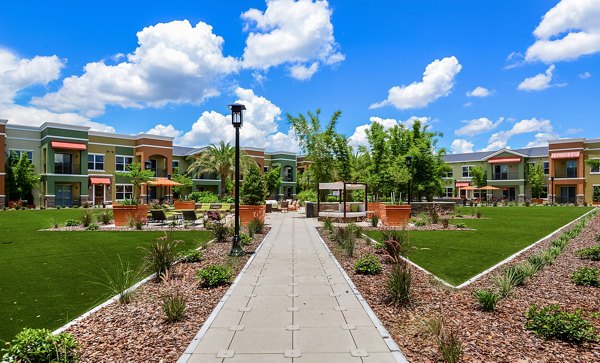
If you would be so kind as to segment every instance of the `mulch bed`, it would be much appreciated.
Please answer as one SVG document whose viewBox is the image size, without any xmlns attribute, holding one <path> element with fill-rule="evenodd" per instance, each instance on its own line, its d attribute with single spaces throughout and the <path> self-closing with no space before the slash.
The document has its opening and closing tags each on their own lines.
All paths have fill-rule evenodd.
<svg viewBox="0 0 600 363">
<path fill-rule="evenodd" d="M 499 302 L 496 312 L 490 313 L 481 311 L 473 295 L 474 291 L 481 288 L 493 288 L 492 272 L 460 290 L 449 288 L 438 282 L 429 275 L 411 266 L 413 281 L 413 299 L 409 306 L 399 307 L 387 304 L 385 288 L 391 267 L 382 254 L 378 255 L 383 264 L 383 273 L 372 277 L 354 273 L 354 263 L 357 258 L 367 253 L 377 254 L 372 244 L 357 241 L 354 259 L 346 257 L 335 242 L 329 240 L 325 231 L 319 231 L 361 293 L 391 334 L 409 360 L 415 362 L 441 362 L 442 357 L 428 329 L 428 322 L 442 315 L 446 326 L 458 335 L 463 347 L 462 360 L 472 362 L 600 362 L 600 342 L 575 344 L 539 337 L 524 328 L 526 320 L 524 314 L 532 304 L 542 305 L 557 304 L 570 310 L 581 308 L 587 313 L 600 313 L 600 288 L 578 286 L 571 282 L 570 276 L 573 271 L 582 266 L 600 268 L 600 261 L 581 260 L 574 255 L 574 251 L 597 244 L 594 239 L 600 232 L 600 214 L 590 221 L 582 233 L 570 243 L 552 265 L 547 266 L 526 282 L 523 286 L 515 288 L 509 297 Z M 520 262 L 549 245 L 549 240 L 539 244 L 514 260 L 509 265 Z M 600 317 L 590 318 L 596 328 L 600 330 Z"/>
<path fill-rule="evenodd" d="M 175 225 L 167 224 L 152 224 L 144 225 L 141 230 L 127 226 L 116 226 L 113 224 L 108 225 L 98 225 L 98 230 L 91 230 L 92 232 L 113 231 L 118 231 L 123 232 L 127 231 L 131 232 L 148 231 L 165 231 L 169 230 L 180 231 L 208 230 L 201 225 L 189 225 L 179 224 Z M 79 226 L 65 226 L 54 228 L 50 228 L 39 230 L 46 232 L 54 232 L 75 231 L 80 232 L 89 230 L 81 225 Z"/>
<path fill-rule="evenodd" d="M 175 362 L 185 350 L 229 287 L 228 285 L 211 289 L 201 288 L 195 278 L 196 271 L 211 264 L 233 264 L 233 276 L 236 276 L 249 258 L 251 254 L 235 259 L 227 257 L 231 247 L 231 243 L 211 243 L 204 251 L 204 259 L 198 263 L 179 263 L 173 269 L 169 283 L 150 281 L 136 290 L 132 302 L 125 304 L 113 303 L 91 315 L 67 329 L 82 346 L 82 362 Z M 181 292 L 187 298 L 187 310 L 185 320 L 175 323 L 170 323 L 164 320 L 164 314 L 162 310 L 162 295 L 177 291 Z M 252 244 L 244 246 L 245 251 L 254 251 L 266 235 L 256 235 Z"/>
</svg>

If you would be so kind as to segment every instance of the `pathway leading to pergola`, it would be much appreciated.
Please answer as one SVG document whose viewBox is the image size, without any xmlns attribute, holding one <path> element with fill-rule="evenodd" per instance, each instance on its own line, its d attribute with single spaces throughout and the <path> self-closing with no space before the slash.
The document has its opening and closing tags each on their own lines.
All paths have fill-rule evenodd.
<svg viewBox="0 0 600 363">
<path fill-rule="evenodd" d="M 352 284 L 348 282 L 337 263 L 316 232 L 316 219 L 307 219 L 297 213 L 274 213 L 270 215 L 272 230 L 250 263 L 191 343 L 178 362 L 324 362 L 328 363 L 343 362 L 405 362 L 404 357 Z"/>
</svg>

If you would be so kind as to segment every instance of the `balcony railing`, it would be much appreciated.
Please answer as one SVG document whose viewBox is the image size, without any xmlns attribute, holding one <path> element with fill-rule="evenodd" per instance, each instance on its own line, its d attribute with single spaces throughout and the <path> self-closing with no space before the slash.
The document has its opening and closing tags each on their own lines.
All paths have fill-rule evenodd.
<svg viewBox="0 0 600 363">
<path fill-rule="evenodd" d="M 514 180 L 519 179 L 519 173 L 517 172 L 496 172 L 492 174 L 492 180 Z"/>
<path fill-rule="evenodd" d="M 574 169 L 562 169 L 555 170 L 555 175 L 553 175 L 557 178 L 576 178 L 580 177 L 578 174 L 578 169 L 576 168 Z"/>
</svg>

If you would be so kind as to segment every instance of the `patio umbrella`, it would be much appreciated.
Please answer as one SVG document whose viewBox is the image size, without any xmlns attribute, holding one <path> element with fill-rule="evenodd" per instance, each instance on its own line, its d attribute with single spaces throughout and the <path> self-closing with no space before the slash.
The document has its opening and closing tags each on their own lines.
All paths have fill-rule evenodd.
<svg viewBox="0 0 600 363">
<path fill-rule="evenodd" d="M 461 189 L 467 191 L 473 191 L 478 189 L 478 188 L 471 186 L 464 186 L 466 187 L 462 187 Z M 468 197 L 467 199 L 469 199 Z"/>
<path fill-rule="evenodd" d="M 490 186 L 485 186 L 479 189 L 481 190 L 485 190 L 486 192 L 486 196 L 489 203 L 489 201 L 491 194 L 488 194 L 487 191 L 490 191 L 499 190 L 501 189 L 496 187 Z"/>
<path fill-rule="evenodd" d="M 148 181 L 149 186 L 150 185 L 157 186 L 161 186 L 167 189 L 167 195 L 170 191 L 170 188 L 174 186 L 179 186 L 183 184 L 174 181 L 167 178 L 156 178 L 156 179 Z"/>
</svg>

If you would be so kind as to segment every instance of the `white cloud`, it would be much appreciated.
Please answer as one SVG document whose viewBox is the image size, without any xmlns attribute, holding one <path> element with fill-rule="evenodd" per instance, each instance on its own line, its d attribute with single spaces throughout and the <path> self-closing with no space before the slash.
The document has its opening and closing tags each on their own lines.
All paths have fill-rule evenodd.
<svg viewBox="0 0 600 363">
<path fill-rule="evenodd" d="M 173 125 L 166 125 L 158 124 L 151 129 L 146 132 L 147 134 L 164 136 L 176 138 L 180 136 L 181 132 L 181 131 L 177 130 Z"/>
<path fill-rule="evenodd" d="M 575 134 L 579 134 L 579 133 L 583 132 L 583 129 L 579 128 L 569 128 L 568 130 L 567 128 L 566 134 L 571 135 Z"/>
<path fill-rule="evenodd" d="M 592 76 L 591 73 L 586 71 L 586 72 L 579 74 L 579 78 L 583 79 L 587 79 L 591 77 Z"/>
<path fill-rule="evenodd" d="M 533 33 L 537 41 L 526 50 L 526 61 L 541 61 L 547 63 L 562 61 L 574 60 L 584 55 L 588 55 L 600 52 L 600 0 L 562 0 L 545 14 Z"/>
<path fill-rule="evenodd" d="M 536 140 L 530 143 L 531 145 L 538 144 L 543 144 L 543 142 L 549 138 L 556 138 L 556 136 L 552 134 L 553 130 L 553 126 L 549 120 L 532 118 L 530 119 L 524 119 L 514 124 L 511 129 L 492 134 L 489 139 L 487 147 L 481 151 L 486 151 L 495 150 L 507 147 L 507 143 L 513 136 L 530 133 L 536 133 Z"/>
<path fill-rule="evenodd" d="M 527 78 L 521 82 L 518 86 L 518 90 L 531 91 L 537 91 L 546 89 L 552 86 L 550 83 L 552 81 L 553 73 L 555 67 L 554 65 L 550 65 L 547 70 L 543 73 L 538 74 L 532 77 Z"/>
<path fill-rule="evenodd" d="M 90 63 L 85 66 L 85 72 L 80 76 L 72 76 L 64 79 L 62 87 L 56 92 L 32 100 L 33 104 L 45 107 L 56 112 L 80 111 L 87 116 L 96 116 L 103 113 L 107 104 L 133 108 L 152 107 L 160 107 L 170 103 L 191 103 L 198 104 L 209 98 L 219 94 L 217 86 L 220 77 L 235 72 L 239 69 L 239 63 L 235 58 L 222 56 L 223 39 L 213 33 L 210 25 L 200 22 L 194 27 L 187 20 L 156 24 L 145 28 L 137 34 L 139 46 L 133 53 L 127 55 L 127 61 L 114 65 L 107 65 L 103 61 Z"/>
<path fill-rule="evenodd" d="M 558 135 L 551 133 L 539 133 L 535 134 L 535 139 L 527 144 L 526 147 L 531 147 L 546 146 L 548 145 L 548 141 L 551 140 L 558 139 L 559 137 Z"/>
<path fill-rule="evenodd" d="M 451 147 L 451 154 L 469 153 L 473 152 L 473 150 L 474 144 L 467 140 L 463 139 L 456 139 L 452 142 Z"/>
<path fill-rule="evenodd" d="M 437 59 L 428 65 L 423 74 L 422 82 L 414 82 L 409 85 L 403 86 L 394 86 L 388 92 L 388 98 L 382 102 L 376 103 L 370 106 L 371 109 L 379 108 L 390 104 L 401 110 L 408 109 L 421 108 L 441 97 L 449 95 L 454 85 L 454 78 L 460 71 L 462 67 L 455 56 L 440 59 L 442 60 Z"/>
<path fill-rule="evenodd" d="M 479 86 L 478 86 L 473 89 L 474 90 L 468 91 L 466 95 L 469 97 L 481 97 L 481 98 L 490 96 L 493 93 L 487 89 L 487 88 Z"/>
<path fill-rule="evenodd" d="M 495 122 L 492 121 L 484 117 L 479 118 L 471 120 L 463 121 L 466 125 L 454 131 L 456 135 L 465 136 L 473 136 L 487 132 L 492 130 L 496 128 L 503 122 L 503 118 L 501 118 Z"/>
<path fill-rule="evenodd" d="M 332 12 L 327 1 L 323 0 L 314 1 L 310 0 L 269 0 L 265 12 L 255 9 L 251 9 L 242 14 L 242 19 L 246 21 L 246 29 L 252 29 L 247 39 L 243 57 L 243 67 L 267 70 L 271 67 L 283 64 L 295 64 L 290 69 L 292 77 L 299 78 L 294 75 L 294 71 L 299 72 L 297 67 L 303 67 L 310 70 L 317 61 L 317 65 L 310 76 L 315 72 L 319 62 L 329 65 L 338 63 L 344 60 L 345 56 L 337 51 L 338 46 L 335 41 L 331 19 Z"/>
<path fill-rule="evenodd" d="M 307 67 L 303 65 L 295 65 L 290 68 L 290 75 L 294 78 L 302 81 L 310 79 L 318 70 L 318 62 L 314 62 L 308 67 Z"/>
<path fill-rule="evenodd" d="M 15 54 L 8 50 L 0 48 L 0 103 L 11 103 L 17 92 L 30 86 L 35 85 L 45 85 L 59 78 L 61 69 L 64 67 L 64 63 L 56 55 L 48 56 L 36 56 L 31 59 L 20 58 Z"/>
<path fill-rule="evenodd" d="M 382 125 L 386 130 L 391 128 L 397 125 L 402 125 L 407 128 L 411 128 L 417 120 L 424 124 L 430 121 L 430 117 L 422 117 L 412 116 L 404 121 L 389 118 L 385 119 L 378 117 L 373 116 L 369 118 L 370 123 L 357 126 L 354 132 L 348 139 L 348 144 L 354 147 L 363 146 L 368 146 L 367 131 L 373 123 L 378 123 Z"/>
<path fill-rule="evenodd" d="M 88 118 L 75 113 L 55 113 L 46 109 L 12 104 L 0 104 L 0 114 L 2 118 L 8 119 L 10 123 L 32 126 L 39 126 L 46 122 L 53 122 L 65 124 L 77 125 L 90 127 L 93 130 L 114 133 L 115 129 L 111 126 L 96 122 L 93 121 Z"/>
<path fill-rule="evenodd" d="M 467 103 L 463 104 L 463 107 L 469 107 L 473 106 L 473 103 L 471 102 L 465 102 Z"/>
</svg>

